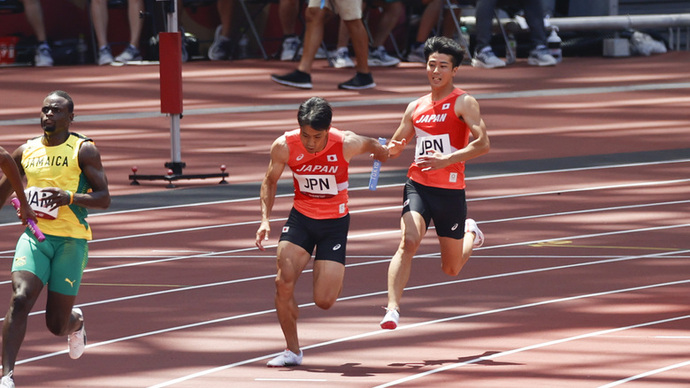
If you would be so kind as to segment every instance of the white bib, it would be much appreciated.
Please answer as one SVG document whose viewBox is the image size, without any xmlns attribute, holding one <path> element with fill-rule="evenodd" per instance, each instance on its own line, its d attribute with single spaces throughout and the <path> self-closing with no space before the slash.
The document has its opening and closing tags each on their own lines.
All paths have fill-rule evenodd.
<svg viewBox="0 0 690 388">
<path fill-rule="evenodd" d="M 294 174 L 297 181 L 300 192 L 321 195 L 338 195 L 338 188 L 335 176 L 333 175 L 302 175 Z"/>
<path fill-rule="evenodd" d="M 445 155 L 451 154 L 453 152 L 449 134 L 443 134 L 439 135 L 431 135 L 418 137 L 416 141 L 415 154 L 415 158 L 416 162 L 420 156 L 424 156 L 435 151 Z"/>
<path fill-rule="evenodd" d="M 28 187 L 25 191 L 26 198 L 29 204 L 36 214 L 36 216 L 41 218 L 48 219 L 56 219 L 58 215 L 58 206 L 51 210 L 46 204 L 45 198 L 50 195 L 48 192 L 44 192 L 41 188 L 35 187 Z"/>
</svg>

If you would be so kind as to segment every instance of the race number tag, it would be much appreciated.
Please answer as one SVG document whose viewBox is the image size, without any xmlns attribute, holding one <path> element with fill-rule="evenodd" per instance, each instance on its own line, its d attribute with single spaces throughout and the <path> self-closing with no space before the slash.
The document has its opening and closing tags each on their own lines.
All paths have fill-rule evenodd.
<svg viewBox="0 0 690 388">
<path fill-rule="evenodd" d="M 36 216 L 45 219 L 53 219 L 57 218 L 58 212 L 58 206 L 51 210 L 44 199 L 50 195 L 49 193 L 41 190 L 41 188 L 35 187 L 30 187 L 25 190 L 26 197 L 29 204 L 36 214 Z"/>
<path fill-rule="evenodd" d="M 417 161 L 419 157 L 427 155 L 435 151 L 445 155 L 453 153 L 450 142 L 450 138 L 448 134 L 442 134 L 440 135 L 432 135 L 420 137 L 417 138 L 416 142 L 415 161 Z"/>
<path fill-rule="evenodd" d="M 338 195 L 338 189 L 335 176 L 333 175 L 299 175 L 295 174 L 295 177 L 298 183 L 299 190 L 303 193 L 307 193 L 317 195 Z"/>
</svg>

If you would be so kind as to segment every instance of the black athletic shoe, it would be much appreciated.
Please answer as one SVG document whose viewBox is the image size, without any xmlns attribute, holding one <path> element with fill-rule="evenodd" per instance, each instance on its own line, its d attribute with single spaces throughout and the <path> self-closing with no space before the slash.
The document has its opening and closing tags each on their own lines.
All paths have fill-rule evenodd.
<svg viewBox="0 0 690 388">
<path fill-rule="evenodd" d="M 373 88 L 376 86 L 372 77 L 371 73 L 361 73 L 357 72 L 355 76 L 351 79 L 345 82 L 338 85 L 339 90 L 340 89 L 357 90 Z"/>
<path fill-rule="evenodd" d="M 275 82 L 285 86 L 288 86 L 303 89 L 311 89 L 312 87 L 311 78 L 310 74 L 296 70 L 292 72 L 281 76 L 279 75 L 271 75 L 271 79 Z"/>
</svg>

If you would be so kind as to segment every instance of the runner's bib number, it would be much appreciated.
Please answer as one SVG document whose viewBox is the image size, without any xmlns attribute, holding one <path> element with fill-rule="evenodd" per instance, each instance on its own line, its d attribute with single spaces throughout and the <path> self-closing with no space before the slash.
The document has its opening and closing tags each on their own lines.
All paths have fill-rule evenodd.
<svg viewBox="0 0 690 388">
<path fill-rule="evenodd" d="M 36 214 L 36 216 L 41 218 L 48 219 L 56 219 L 58 215 L 58 207 L 51 209 L 46 203 L 45 198 L 51 195 L 49 193 L 44 191 L 40 188 L 36 187 L 30 187 L 25 190 L 26 197 L 29 204 Z"/>
<path fill-rule="evenodd" d="M 447 134 L 442 134 L 440 135 L 433 135 L 418 137 L 416 143 L 415 160 L 422 156 L 428 155 L 429 153 L 438 152 L 444 155 L 450 154 L 453 152 L 450 140 L 450 136 Z"/>
<path fill-rule="evenodd" d="M 338 188 L 335 176 L 333 175 L 300 175 L 294 174 L 297 181 L 300 192 L 317 195 L 338 195 Z"/>
</svg>

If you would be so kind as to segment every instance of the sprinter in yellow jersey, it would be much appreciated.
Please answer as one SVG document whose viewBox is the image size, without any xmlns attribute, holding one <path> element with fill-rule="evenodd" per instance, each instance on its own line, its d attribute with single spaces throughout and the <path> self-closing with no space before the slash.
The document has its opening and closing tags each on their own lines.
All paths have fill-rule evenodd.
<svg viewBox="0 0 690 388">
<path fill-rule="evenodd" d="M 91 230 L 86 220 L 87 208 L 107 208 L 111 202 L 107 180 L 98 150 L 91 140 L 83 136 L 70 132 L 70 126 L 74 118 L 74 104 L 69 94 L 63 91 L 54 91 L 44 98 L 40 114 L 40 119 L 43 135 L 28 141 L 14 151 L 12 155 L 19 168 L 19 172 L 27 178 L 27 199 L 38 217 L 38 226 L 46 236 L 46 241 L 40 242 L 27 230 L 19 238 L 12 267 L 12 280 L 13 294 L 3 327 L 2 355 L 4 385 L 13 387 L 12 376 L 18 352 L 26 332 L 28 315 L 44 286 L 48 284 L 48 291 L 45 318 L 48 329 L 56 336 L 68 336 L 68 350 L 71 358 L 80 358 L 86 343 L 83 312 L 74 305 L 84 269 L 88 260 L 87 241 L 91 239 Z M 0 181 L 0 202 L 4 204 L 12 190 L 10 183 L 4 176 Z"/>
</svg>

